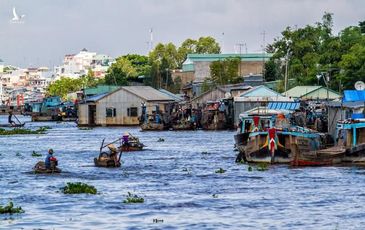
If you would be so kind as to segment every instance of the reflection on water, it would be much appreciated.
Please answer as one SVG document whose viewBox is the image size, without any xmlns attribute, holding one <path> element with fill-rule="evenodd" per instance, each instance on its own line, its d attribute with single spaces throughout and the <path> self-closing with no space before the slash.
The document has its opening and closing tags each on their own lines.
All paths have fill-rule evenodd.
<svg viewBox="0 0 365 230">
<path fill-rule="evenodd" d="M 266 172 L 248 171 L 247 165 L 234 163 L 236 152 L 233 151 L 233 132 L 205 132 L 201 131 L 189 132 L 139 132 L 139 128 L 97 128 L 90 130 L 80 130 L 72 123 L 27 123 L 26 127 L 33 128 L 46 125 L 53 127 L 44 135 L 0 136 L 0 204 L 6 204 L 10 198 L 25 210 L 24 214 L 11 216 L 0 216 L 0 228 L 15 229 L 25 228 L 60 229 L 82 228 L 87 229 L 120 229 L 125 227 L 140 229 L 170 228 L 183 229 L 304 229 L 361 229 L 365 222 L 365 193 L 363 189 L 365 182 L 364 169 L 341 167 L 303 168 L 295 169 L 285 166 L 273 166 Z M 127 130 L 139 138 L 147 146 L 146 151 L 122 154 L 123 164 L 120 169 L 93 168 L 93 158 L 97 156 L 102 139 L 112 140 L 120 136 Z M 44 159 L 32 157 L 32 151 L 41 152 L 44 157 L 48 148 L 53 148 L 64 173 L 60 175 L 45 176 L 30 174 L 31 169 L 36 162 Z M 64 195 L 58 191 L 67 182 L 80 181 L 94 185 L 101 194 L 95 195 Z M 145 198 L 145 204 L 126 204 L 122 202 L 129 191 Z M 223 174 L 214 173 L 219 167 L 228 171 Z M 6 122 L 7 117 L 1 117 L 0 122 Z M 165 142 L 156 142 L 160 137 L 164 138 Z M 155 224 L 154 219 L 164 220 Z M 25 121 L 30 119 L 21 117 Z"/>
</svg>

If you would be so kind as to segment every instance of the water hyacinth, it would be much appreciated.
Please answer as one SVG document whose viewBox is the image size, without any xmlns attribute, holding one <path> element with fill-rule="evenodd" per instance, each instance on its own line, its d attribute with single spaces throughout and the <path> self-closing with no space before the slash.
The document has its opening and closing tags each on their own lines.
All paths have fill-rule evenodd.
<svg viewBox="0 0 365 230">
<path fill-rule="evenodd" d="M 43 155 L 34 151 L 32 153 L 32 157 L 40 157 Z"/>
<path fill-rule="evenodd" d="M 123 202 L 124 203 L 128 203 L 126 204 L 133 203 L 144 203 L 144 198 L 142 197 L 140 197 L 136 195 L 129 192 L 128 193 L 128 194 L 126 198 Z"/>
<path fill-rule="evenodd" d="M 0 135 L 18 135 L 35 134 L 45 134 L 46 129 L 42 127 L 38 128 L 40 129 L 34 130 L 27 129 L 21 128 L 16 128 L 7 130 L 2 128 L 0 128 Z"/>
<path fill-rule="evenodd" d="M 11 201 L 5 206 L 1 206 L 0 204 L 0 214 L 11 214 L 9 215 L 23 213 L 24 211 L 20 206 L 18 207 L 14 207 L 14 205 L 12 201 Z"/>
<path fill-rule="evenodd" d="M 88 194 L 95 194 L 97 193 L 97 189 L 94 186 L 90 185 L 80 182 L 72 183 L 68 182 L 66 186 L 62 188 L 63 193 L 66 194 L 79 194 L 83 193 Z"/>
<path fill-rule="evenodd" d="M 226 172 L 227 171 L 222 168 L 219 168 L 219 169 L 214 172 L 217 173 L 221 173 L 221 174 Z"/>
</svg>

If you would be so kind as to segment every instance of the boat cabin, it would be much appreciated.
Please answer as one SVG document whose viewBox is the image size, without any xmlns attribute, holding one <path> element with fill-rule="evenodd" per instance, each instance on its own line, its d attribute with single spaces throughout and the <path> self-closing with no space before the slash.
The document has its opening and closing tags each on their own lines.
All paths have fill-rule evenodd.
<svg viewBox="0 0 365 230">
<path fill-rule="evenodd" d="M 337 123 L 336 132 L 336 140 L 338 145 L 342 145 L 348 148 L 357 146 L 357 145 L 365 143 L 365 119 L 357 119 L 355 120 L 348 120 L 340 121 Z"/>
</svg>

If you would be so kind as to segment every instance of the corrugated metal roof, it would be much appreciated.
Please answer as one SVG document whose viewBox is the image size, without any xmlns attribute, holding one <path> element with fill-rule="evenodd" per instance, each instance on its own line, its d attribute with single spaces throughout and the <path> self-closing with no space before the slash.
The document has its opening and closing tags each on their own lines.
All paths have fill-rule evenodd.
<svg viewBox="0 0 365 230">
<path fill-rule="evenodd" d="M 277 110 L 294 110 L 299 109 L 300 105 L 300 103 L 298 102 L 271 102 L 268 104 L 268 108 L 270 109 Z"/>
<path fill-rule="evenodd" d="M 222 60 L 226 58 L 235 57 L 240 57 L 242 61 L 261 61 L 264 59 L 268 60 L 269 58 L 273 56 L 273 54 L 269 53 L 264 53 L 266 54 L 260 53 L 250 53 L 246 54 L 188 54 L 186 59 L 190 62 L 201 61 L 215 61 Z"/>
<path fill-rule="evenodd" d="M 354 109 L 361 108 L 365 107 L 365 102 L 363 101 L 346 102 L 336 101 L 332 101 L 328 102 L 328 104 L 329 107 L 334 107 L 341 108 L 341 107 L 345 108 L 349 108 Z"/>
<path fill-rule="evenodd" d="M 345 90 L 344 92 L 344 96 L 343 100 L 344 102 L 365 101 L 365 90 Z"/>
<path fill-rule="evenodd" d="M 297 98 L 303 97 L 302 96 L 319 89 L 323 87 L 321 86 L 297 86 L 283 93 L 284 95 Z"/>
<path fill-rule="evenodd" d="M 103 94 L 98 94 L 87 98 L 86 101 L 87 102 L 95 102 L 99 100 L 105 96 L 109 94 L 110 93 L 101 93 Z"/>
<path fill-rule="evenodd" d="M 168 96 L 172 99 L 179 102 L 183 100 L 181 97 L 175 94 L 164 89 L 159 89 L 160 92 Z"/>
<path fill-rule="evenodd" d="M 165 94 L 149 86 L 125 86 L 121 88 L 140 97 L 148 101 L 173 101 L 175 100 Z"/>
</svg>

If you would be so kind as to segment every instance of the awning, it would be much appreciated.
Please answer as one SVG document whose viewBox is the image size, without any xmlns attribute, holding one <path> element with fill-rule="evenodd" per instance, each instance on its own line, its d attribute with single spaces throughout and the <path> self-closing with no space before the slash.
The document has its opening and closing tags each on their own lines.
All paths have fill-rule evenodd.
<svg viewBox="0 0 365 230">
<path fill-rule="evenodd" d="M 270 109 L 277 110 L 294 110 L 299 109 L 300 105 L 300 103 L 298 102 L 271 102 L 268 104 L 268 108 Z"/>
</svg>

